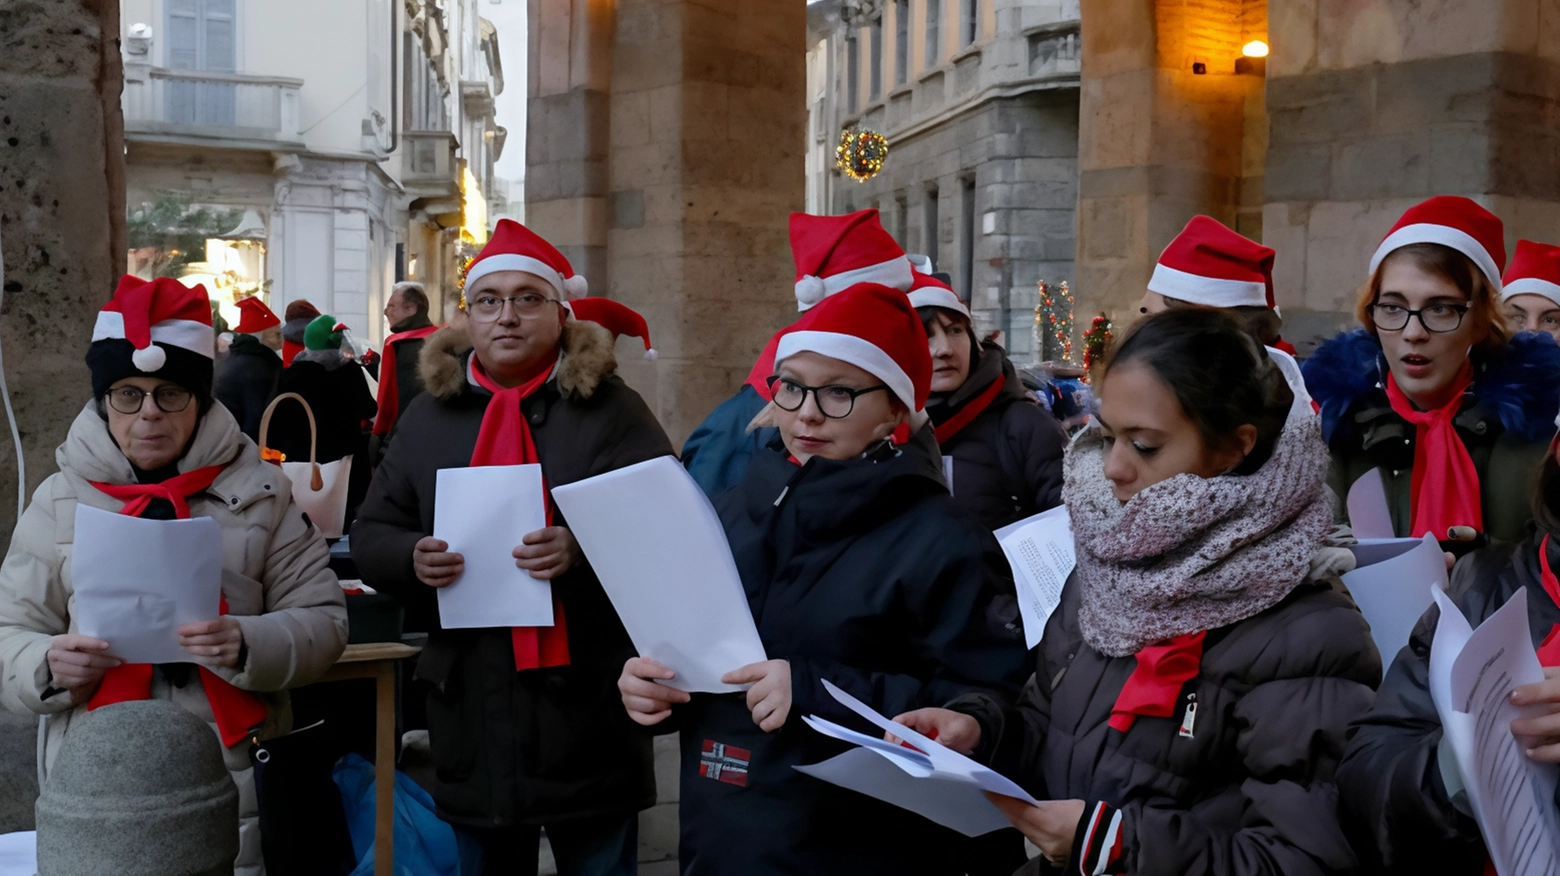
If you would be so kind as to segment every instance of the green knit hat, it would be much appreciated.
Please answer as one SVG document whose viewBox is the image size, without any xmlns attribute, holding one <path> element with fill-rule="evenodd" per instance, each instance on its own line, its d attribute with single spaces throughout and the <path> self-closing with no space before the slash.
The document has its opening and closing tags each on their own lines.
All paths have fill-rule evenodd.
<svg viewBox="0 0 1560 876">
<path fill-rule="evenodd" d="M 347 327 L 328 314 L 323 314 L 308 323 L 304 331 L 304 347 L 309 350 L 335 350 L 341 347 Z"/>
</svg>

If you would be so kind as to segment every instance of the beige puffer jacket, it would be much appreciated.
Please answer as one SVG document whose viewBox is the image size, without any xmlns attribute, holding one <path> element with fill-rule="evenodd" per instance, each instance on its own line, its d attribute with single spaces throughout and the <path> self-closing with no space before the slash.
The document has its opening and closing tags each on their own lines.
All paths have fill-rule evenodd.
<svg viewBox="0 0 1560 876">
<path fill-rule="evenodd" d="M 339 658 L 348 637 L 342 589 L 328 567 L 327 543 L 291 501 L 291 484 L 277 467 L 260 462 L 256 448 L 224 407 L 215 403 L 201 421 L 190 450 L 178 465 L 180 472 L 218 464 L 228 465 L 206 492 L 190 498 L 191 514 L 214 518 L 223 529 L 223 592 L 232 615 L 238 617 L 248 649 L 246 664 L 239 670 L 213 669 L 237 687 L 260 693 L 271 711 L 260 739 L 290 730 L 291 718 L 286 689 L 315 681 Z M 91 402 L 75 419 L 55 458 L 61 470 L 40 484 L 14 531 L 0 573 L 0 708 L 51 716 L 41 742 L 40 761 L 46 774 L 74 718 L 86 710 L 63 692 L 44 697 L 52 683 L 46 657 L 52 636 L 75 631 L 71 567 L 76 503 L 118 512 L 122 503 L 94 489 L 87 481 L 134 484 L 133 470 Z M 241 838 L 237 872 L 243 876 L 263 873 L 248 741 L 225 751 L 226 762 L 240 789 Z M 156 673 L 151 696 L 170 700 L 211 723 L 212 715 L 197 674 L 183 688 L 173 688 Z"/>
</svg>

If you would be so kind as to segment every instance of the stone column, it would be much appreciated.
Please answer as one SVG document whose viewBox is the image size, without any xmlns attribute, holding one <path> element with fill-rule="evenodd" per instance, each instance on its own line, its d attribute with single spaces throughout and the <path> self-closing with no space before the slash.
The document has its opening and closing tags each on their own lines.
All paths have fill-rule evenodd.
<svg viewBox="0 0 1560 876">
<path fill-rule="evenodd" d="M 801 209 L 805 199 L 805 4 L 798 2 L 705 3 L 692 0 L 619 0 L 611 80 L 610 221 L 608 244 L 612 296 L 641 311 L 649 321 L 660 359 L 646 364 L 627 342 L 618 351 L 626 379 L 644 394 L 675 443 L 679 444 L 710 410 L 739 387 L 769 335 L 795 318 L 792 264 L 787 235 L 788 212 Z"/>
<path fill-rule="evenodd" d="M 122 73 L 119 51 L 119 5 L 117 0 L 0 0 L 0 228 L 5 268 L 3 305 L 0 309 L 0 342 L 3 346 L 4 369 L 23 442 L 29 489 L 55 470 L 54 451 L 91 392 L 84 358 L 96 312 L 108 298 L 125 263 L 123 143 L 120 104 Z M 8 428 L 0 423 L 0 539 L 8 542 L 15 520 L 16 459 Z"/>
<path fill-rule="evenodd" d="M 1466 195 L 1482 202 L 1505 220 L 1508 252 L 1519 236 L 1560 243 L 1560 136 L 1551 121 L 1560 109 L 1560 4 L 1527 0 L 1271 0 L 1272 44 L 1267 101 L 1271 120 L 1264 215 L 1267 242 L 1279 250 L 1274 279 L 1285 296 L 1286 335 L 1304 349 L 1352 322 L 1352 301 L 1366 277 L 1370 253 L 1406 207 L 1435 194 Z"/>
<path fill-rule="evenodd" d="M 1246 39 L 1265 37 L 1261 0 L 1082 0 L 1078 244 L 1076 268 L 1077 324 L 1084 329 L 1095 312 L 1106 311 L 1121 325 L 1130 320 L 1160 251 L 1192 215 L 1204 213 L 1259 236 L 1261 231 L 1239 221 L 1244 192 L 1260 191 L 1261 167 L 1246 147 L 1248 112 L 1260 114 L 1261 66 L 1238 62 Z"/>
</svg>

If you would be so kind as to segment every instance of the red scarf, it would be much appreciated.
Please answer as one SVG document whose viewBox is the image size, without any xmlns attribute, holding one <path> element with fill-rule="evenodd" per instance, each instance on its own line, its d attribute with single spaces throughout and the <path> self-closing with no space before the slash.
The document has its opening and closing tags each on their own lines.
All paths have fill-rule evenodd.
<svg viewBox="0 0 1560 876">
<path fill-rule="evenodd" d="M 485 411 L 470 462 L 471 466 L 538 464 L 540 459 L 530 427 L 522 409 L 522 401 L 544 386 L 558 360 L 557 348 L 536 373 L 518 387 L 504 388 L 488 377 L 474 353 L 470 359 L 472 375 L 478 385 L 492 393 L 492 398 Z M 563 606 L 554 587 L 553 594 L 554 625 L 550 627 L 515 627 L 511 629 L 516 671 L 566 665 L 571 662 Z M 547 522 L 551 526 L 553 509 L 544 481 L 543 490 L 547 503 Z"/>
<path fill-rule="evenodd" d="M 1560 581 L 1553 572 L 1548 557 L 1548 550 L 1550 537 L 1546 534 L 1539 547 L 1539 556 L 1542 584 L 1549 597 L 1555 605 L 1560 606 Z M 1541 664 L 1547 667 L 1560 666 L 1560 624 L 1554 624 L 1542 643 L 1537 649 L 1537 654 Z"/>
<path fill-rule="evenodd" d="M 439 330 L 440 326 L 428 326 L 393 334 L 385 340 L 380 356 L 378 404 L 378 413 L 373 430 L 373 435 L 384 436 L 391 432 L 399 413 L 399 389 L 397 380 L 395 344 L 403 340 L 424 338 Z"/>
<path fill-rule="evenodd" d="M 1135 656 L 1137 665 L 1123 687 L 1113 707 L 1109 727 L 1125 732 L 1132 727 L 1137 716 L 1169 717 L 1173 714 L 1185 683 L 1197 675 L 1203 651 L 1204 631 L 1174 637 L 1143 648 Z"/>
<path fill-rule="evenodd" d="M 1412 524 L 1409 536 L 1417 538 L 1429 532 L 1437 539 L 1446 539 L 1451 526 L 1470 526 L 1480 532 L 1484 531 L 1479 477 L 1471 457 L 1455 430 L 1454 419 L 1460 410 L 1464 393 L 1472 382 L 1472 363 L 1465 363 L 1453 386 L 1450 399 L 1442 407 L 1427 411 L 1416 410 L 1389 373 L 1386 390 L 1391 409 L 1416 428 L 1414 461 L 1411 483 Z"/>
<path fill-rule="evenodd" d="M 992 384 L 971 400 L 952 417 L 934 429 L 934 433 L 939 446 L 945 445 L 959 432 L 989 407 L 999 395 L 1005 384 L 1005 375 L 999 375 Z"/>
<path fill-rule="evenodd" d="M 218 465 L 193 470 L 156 484 L 116 485 L 89 481 L 100 492 L 125 502 L 119 513 L 139 517 L 154 499 L 166 499 L 172 503 L 177 519 L 188 519 L 191 515 L 187 497 L 207 490 L 226 466 Z M 205 667 L 196 666 L 223 744 L 230 747 L 239 743 L 267 718 L 268 709 L 254 693 L 235 687 Z M 89 711 L 111 704 L 150 699 L 154 666 L 150 664 L 124 664 L 107 670 L 97 690 L 86 705 Z M 228 606 L 224 597 L 220 603 L 220 614 L 228 614 Z"/>
<path fill-rule="evenodd" d="M 296 343 L 284 339 L 282 346 L 281 357 L 283 361 L 284 367 L 289 367 L 298 353 L 302 352 L 306 348 L 301 344 Z"/>
</svg>

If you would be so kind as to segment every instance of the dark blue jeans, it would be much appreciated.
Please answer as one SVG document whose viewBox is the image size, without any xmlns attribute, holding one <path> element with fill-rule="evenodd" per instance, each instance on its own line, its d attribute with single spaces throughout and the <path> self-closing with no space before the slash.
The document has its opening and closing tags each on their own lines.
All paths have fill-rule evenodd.
<svg viewBox="0 0 1560 876">
<path fill-rule="evenodd" d="M 637 813 L 568 820 L 543 826 L 521 825 L 505 830 L 476 834 L 484 846 L 483 876 L 536 876 L 538 868 L 540 833 L 546 831 L 560 876 L 634 876 L 637 872 Z"/>
</svg>

